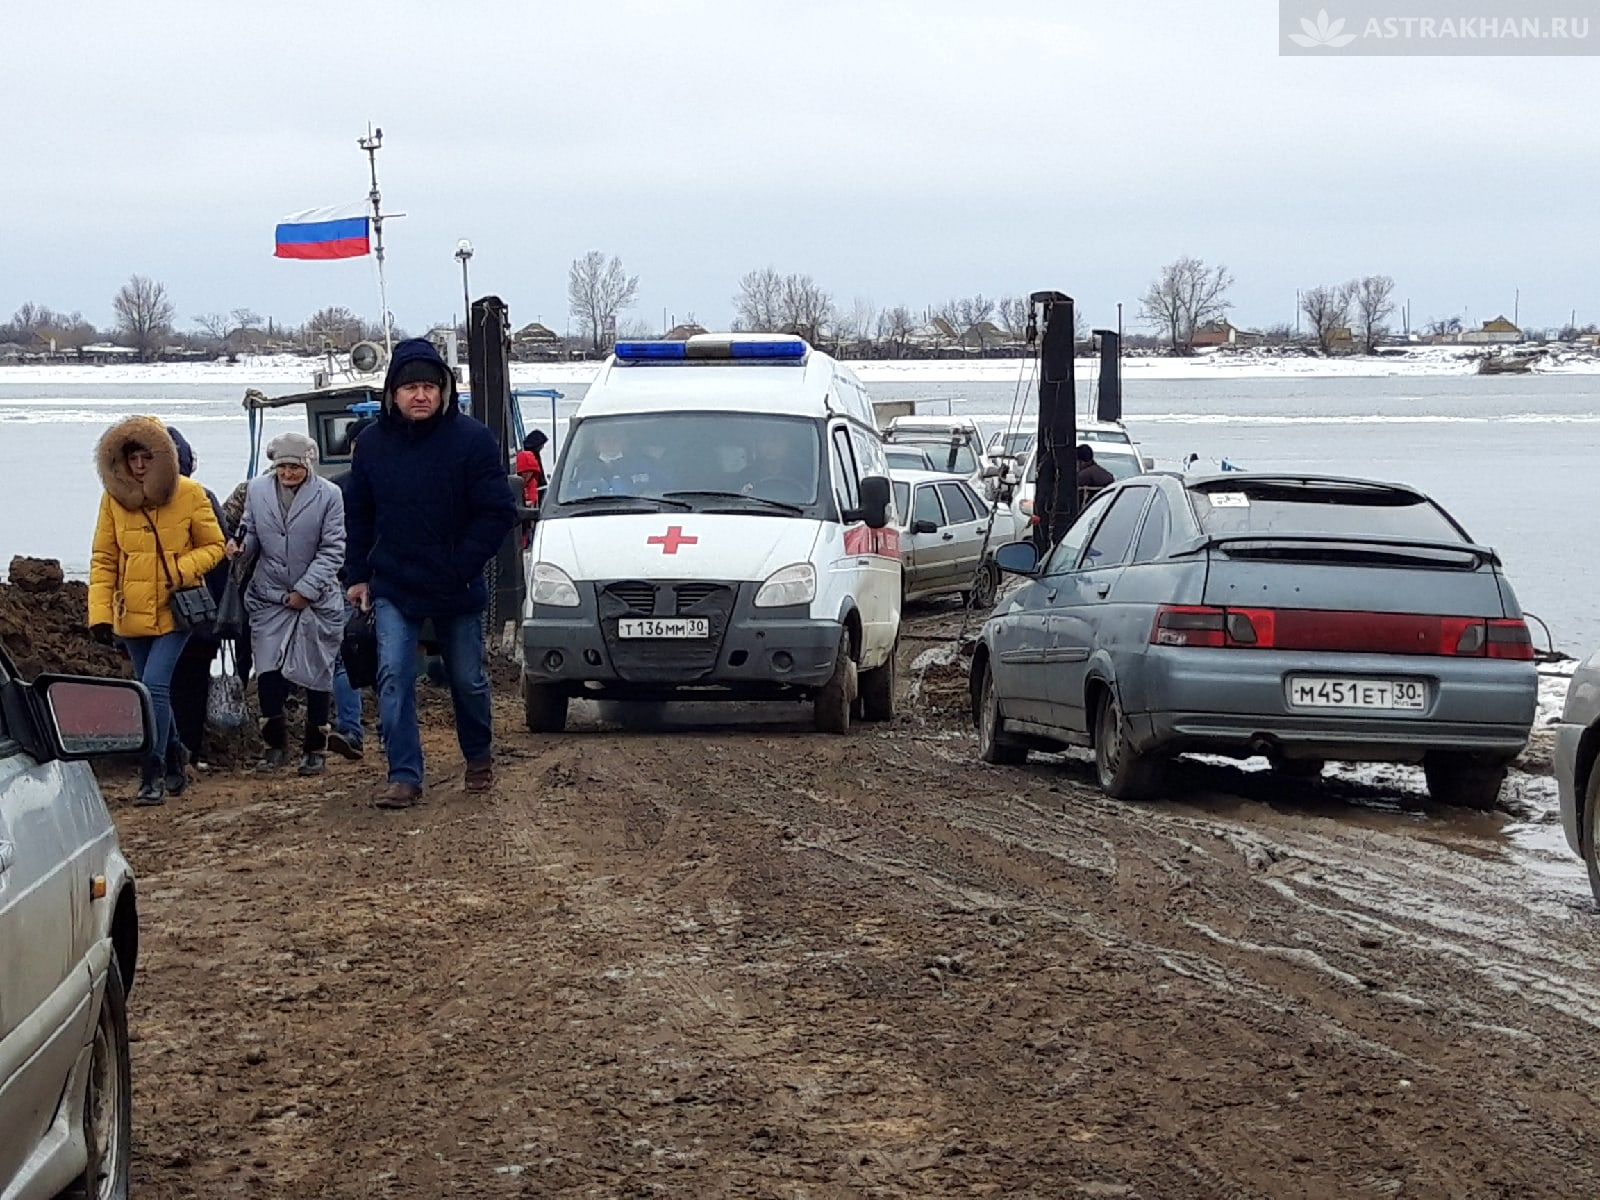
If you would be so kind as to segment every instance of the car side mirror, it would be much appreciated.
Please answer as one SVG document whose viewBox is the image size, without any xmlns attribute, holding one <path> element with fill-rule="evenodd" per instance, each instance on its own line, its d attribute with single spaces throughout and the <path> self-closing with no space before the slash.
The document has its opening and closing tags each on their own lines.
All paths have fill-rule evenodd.
<svg viewBox="0 0 1600 1200">
<path fill-rule="evenodd" d="M 933 533 L 937 532 L 939 527 L 934 521 L 926 519 L 919 519 L 913 522 L 910 532 L 914 534 L 920 534 Z"/>
<path fill-rule="evenodd" d="M 860 511 L 861 517 L 870 528 L 881 529 L 888 525 L 892 496 L 891 484 L 888 476 L 870 475 L 862 478 L 859 485 L 861 505 Z"/>
<path fill-rule="evenodd" d="M 154 741 L 155 717 L 149 694 L 139 681 L 53 675 L 41 675 L 31 685 L 43 719 L 44 731 L 56 758 L 69 761 L 114 755 L 147 753 Z"/>
<path fill-rule="evenodd" d="M 537 519 L 539 509 L 535 506 L 529 506 L 524 503 L 525 487 L 524 482 L 520 474 L 513 473 L 508 476 L 508 483 L 512 491 L 516 508 L 516 514 L 518 522 L 527 522 Z"/>
<path fill-rule="evenodd" d="M 1032 541 L 1017 541 L 1000 546 L 994 553 L 994 561 L 1003 571 L 1026 575 L 1033 574 L 1037 568 L 1039 560 L 1037 548 Z"/>
</svg>

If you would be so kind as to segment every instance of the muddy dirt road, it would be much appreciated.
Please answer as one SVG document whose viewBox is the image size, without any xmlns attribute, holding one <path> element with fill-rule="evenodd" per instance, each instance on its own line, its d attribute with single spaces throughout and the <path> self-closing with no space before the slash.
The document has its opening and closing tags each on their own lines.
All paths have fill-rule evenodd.
<svg viewBox="0 0 1600 1200">
<path fill-rule="evenodd" d="M 1465 817 L 1367 783 L 1290 784 L 1197 763 L 1185 771 L 1183 795 L 1152 806 L 1105 801 L 1083 760 L 1037 758 L 1021 769 L 977 764 L 953 673 L 932 673 L 895 724 L 824 737 L 788 711 L 647 733 L 600 724 L 590 707 L 565 737 L 523 735 L 514 697 L 501 698 L 501 780 L 490 798 L 465 796 L 440 707 L 429 708 L 430 801 L 406 815 L 368 808 L 378 764 L 335 765 L 323 781 L 213 774 L 162 810 L 114 806 L 141 883 L 143 946 L 133 1002 L 138 1197 L 746 1196 L 759 1197 L 1550 1197 L 1600 1194 L 1600 922 L 1575 874 L 1541 871 L 1507 849 L 1506 814 Z M 948 618 L 935 612 L 919 636 L 935 638 Z M 934 643 L 910 637 L 905 660 Z"/>
</svg>

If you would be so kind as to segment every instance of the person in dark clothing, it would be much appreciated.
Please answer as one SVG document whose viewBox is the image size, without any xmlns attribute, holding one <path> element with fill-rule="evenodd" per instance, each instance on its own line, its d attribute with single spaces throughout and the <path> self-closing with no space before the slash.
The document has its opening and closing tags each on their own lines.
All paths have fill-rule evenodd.
<svg viewBox="0 0 1600 1200">
<path fill-rule="evenodd" d="M 388 784 L 376 800 L 381 808 L 408 808 L 422 799 L 423 761 L 415 699 L 416 650 L 423 623 L 430 620 L 448 673 L 458 742 L 466 764 L 466 790 L 486 793 L 493 785 L 490 691 L 485 666 L 482 615 L 489 601 L 484 569 L 515 524 L 515 507 L 500 451 L 487 428 L 458 409 L 455 380 L 431 342 L 410 338 L 396 345 L 385 380 L 383 409 L 376 423 L 362 433 L 346 487 L 347 551 L 345 571 L 350 603 L 374 609 L 379 649 L 378 690 L 380 720 L 388 766 Z"/>
<path fill-rule="evenodd" d="M 1114 478 L 1108 470 L 1095 461 L 1093 449 L 1088 443 L 1078 445 L 1076 452 L 1077 464 L 1076 486 L 1078 487 L 1080 507 L 1102 489 L 1114 482 Z"/>
<path fill-rule="evenodd" d="M 179 741 L 175 747 L 170 744 L 166 759 L 165 789 L 168 795 L 179 796 L 187 785 L 186 763 L 204 764 L 203 744 L 212 665 L 223 641 L 210 629 L 199 629 L 191 632 L 174 668 L 171 685 L 171 704 Z M 196 458 L 192 447 L 176 427 L 166 426 L 176 449 L 180 474 L 192 478 L 196 465 Z M 215 599 L 220 600 L 227 581 L 229 566 L 225 560 L 205 575 L 205 584 Z M 222 507 L 214 492 L 206 487 L 205 493 L 221 528 L 227 533 Z"/>
</svg>

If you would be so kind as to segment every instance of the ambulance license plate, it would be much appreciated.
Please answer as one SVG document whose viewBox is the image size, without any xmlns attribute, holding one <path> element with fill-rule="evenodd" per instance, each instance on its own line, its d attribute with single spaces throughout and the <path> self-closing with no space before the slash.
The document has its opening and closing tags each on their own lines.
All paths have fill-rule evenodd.
<svg viewBox="0 0 1600 1200">
<path fill-rule="evenodd" d="M 1298 675 L 1288 680 L 1290 706 L 1297 708 L 1329 708 L 1419 711 L 1427 707 L 1427 687 L 1422 681 L 1407 679 L 1383 679 Z"/>
<path fill-rule="evenodd" d="M 625 618 L 618 621 L 618 637 L 625 639 L 686 639 L 709 638 L 709 618 Z"/>
</svg>

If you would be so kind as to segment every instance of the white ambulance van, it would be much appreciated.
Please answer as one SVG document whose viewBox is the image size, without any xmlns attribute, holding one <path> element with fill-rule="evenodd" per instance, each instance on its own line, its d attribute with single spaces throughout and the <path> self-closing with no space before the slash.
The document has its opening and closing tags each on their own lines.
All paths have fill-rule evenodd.
<svg viewBox="0 0 1600 1200">
<path fill-rule="evenodd" d="M 852 717 L 885 721 L 894 709 L 894 654 L 901 609 L 899 546 L 886 461 L 867 392 L 850 371 L 796 336 L 703 334 L 680 341 L 619 343 L 582 400 L 543 501 L 527 555 L 528 585 L 523 624 L 523 691 L 527 727 L 535 732 L 564 729 L 571 697 L 624 701 L 809 699 L 820 731 L 846 732 Z"/>
</svg>

